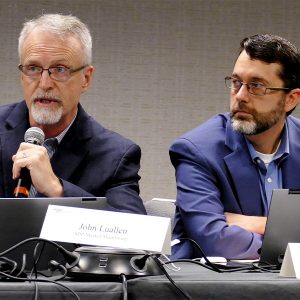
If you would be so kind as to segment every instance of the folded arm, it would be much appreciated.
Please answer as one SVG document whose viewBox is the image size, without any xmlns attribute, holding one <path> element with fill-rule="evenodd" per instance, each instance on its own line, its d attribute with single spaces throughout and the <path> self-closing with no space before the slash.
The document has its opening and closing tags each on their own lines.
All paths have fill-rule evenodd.
<svg viewBox="0 0 300 300">
<path fill-rule="evenodd" d="M 264 234 L 266 225 L 267 217 L 253 216 L 249 216 L 233 213 L 225 212 L 226 220 L 228 225 L 230 226 L 235 225 L 240 227 L 250 232 L 251 232 L 263 235 Z"/>
<path fill-rule="evenodd" d="M 232 187 L 225 170 L 220 163 L 213 160 L 209 161 L 200 151 L 200 150 L 187 140 L 181 139 L 176 142 L 171 148 L 170 154 L 172 162 L 176 169 L 177 193 L 177 210 L 175 218 L 175 224 L 173 232 L 173 238 L 189 237 L 197 242 L 208 256 L 223 256 L 230 259 L 253 259 L 258 258 L 258 250 L 261 246 L 262 240 L 262 230 L 250 230 L 251 226 L 246 227 L 247 220 L 243 218 L 244 226 L 241 226 L 242 222 L 237 222 L 237 216 L 230 215 L 226 215 L 224 211 L 231 211 L 238 215 L 242 214 L 238 200 L 233 192 Z M 177 245 L 177 250 L 181 247 Z M 259 199 L 254 200 L 259 202 Z"/>
</svg>

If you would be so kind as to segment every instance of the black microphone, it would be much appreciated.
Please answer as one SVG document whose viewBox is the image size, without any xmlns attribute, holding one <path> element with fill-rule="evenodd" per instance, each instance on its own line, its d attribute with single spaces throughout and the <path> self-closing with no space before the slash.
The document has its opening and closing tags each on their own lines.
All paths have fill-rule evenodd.
<svg viewBox="0 0 300 300">
<path fill-rule="evenodd" d="M 14 197 L 19 198 L 25 198 L 29 197 L 30 188 L 32 183 L 30 173 L 28 169 L 26 168 L 22 168 L 20 173 L 20 177 L 18 179 L 17 185 L 13 193 Z M 42 145 L 44 142 L 45 137 L 44 133 L 40 128 L 36 127 L 31 127 L 25 132 L 24 139 L 25 142 L 37 145 Z"/>
</svg>

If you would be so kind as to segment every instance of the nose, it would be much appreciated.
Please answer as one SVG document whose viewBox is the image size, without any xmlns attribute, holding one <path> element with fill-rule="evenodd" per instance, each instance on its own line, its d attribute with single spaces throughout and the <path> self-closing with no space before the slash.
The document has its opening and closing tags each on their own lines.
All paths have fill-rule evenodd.
<svg viewBox="0 0 300 300">
<path fill-rule="evenodd" d="M 236 94 L 234 95 L 237 101 L 248 101 L 249 97 L 249 93 L 247 84 L 242 84 L 242 85 Z"/>
<path fill-rule="evenodd" d="M 53 81 L 50 76 L 49 70 L 45 69 L 47 70 L 44 69 L 41 74 L 41 77 L 39 83 L 39 87 L 44 90 L 48 90 L 53 87 Z"/>
</svg>

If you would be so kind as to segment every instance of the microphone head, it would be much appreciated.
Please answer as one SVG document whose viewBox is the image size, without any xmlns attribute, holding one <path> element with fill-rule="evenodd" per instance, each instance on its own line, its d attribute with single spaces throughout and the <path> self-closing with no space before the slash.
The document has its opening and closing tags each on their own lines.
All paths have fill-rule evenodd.
<svg viewBox="0 0 300 300">
<path fill-rule="evenodd" d="M 25 132 L 24 139 L 25 142 L 38 145 L 43 145 L 45 137 L 43 130 L 37 127 L 31 127 Z"/>
</svg>

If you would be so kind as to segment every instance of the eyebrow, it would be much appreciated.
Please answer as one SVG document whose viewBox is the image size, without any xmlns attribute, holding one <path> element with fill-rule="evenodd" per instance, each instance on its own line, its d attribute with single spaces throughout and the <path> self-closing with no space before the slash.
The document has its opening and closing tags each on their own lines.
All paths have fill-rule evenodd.
<svg viewBox="0 0 300 300">
<path fill-rule="evenodd" d="M 265 78 L 257 76 L 253 76 L 249 81 L 250 82 L 256 82 L 258 81 L 263 83 L 267 85 L 270 84 L 269 81 L 268 82 Z M 233 77 L 240 79 L 242 78 L 236 73 L 233 73 L 232 76 Z"/>
</svg>

